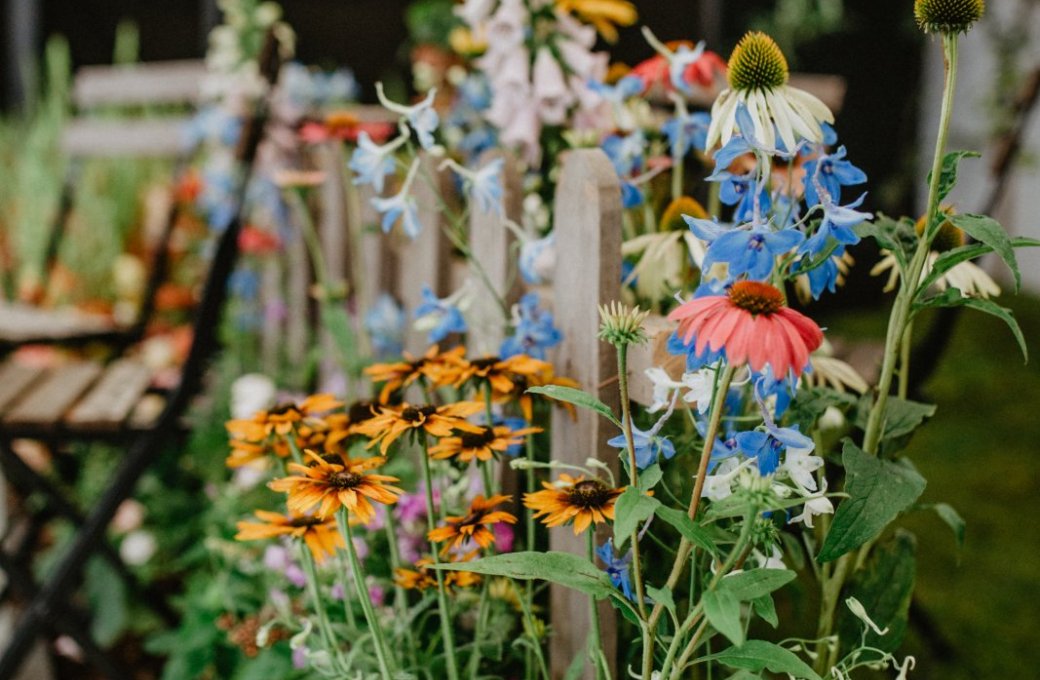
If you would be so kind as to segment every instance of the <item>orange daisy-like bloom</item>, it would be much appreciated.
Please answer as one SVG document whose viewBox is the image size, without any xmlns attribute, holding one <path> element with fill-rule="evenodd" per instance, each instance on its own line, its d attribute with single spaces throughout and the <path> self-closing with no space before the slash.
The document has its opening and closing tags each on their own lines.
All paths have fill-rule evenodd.
<svg viewBox="0 0 1040 680">
<path fill-rule="evenodd" d="M 573 520 L 574 533 L 579 535 L 593 523 L 599 524 L 613 519 L 616 499 L 624 492 L 624 488 L 612 488 L 599 479 L 586 479 L 583 475 L 576 478 L 562 473 L 555 484 L 543 482 L 544 490 L 525 494 L 524 505 L 535 511 L 534 517 L 544 517 L 543 522 L 547 527 L 552 527 L 564 525 Z"/>
<path fill-rule="evenodd" d="M 439 443 L 429 449 L 430 458 L 441 460 L 456 457 L 460 462 L 467 463 L 473 460 L 488 461 L 494 459 L 497 453 L 504 453 L 512 446 L 522 444 L 525 435 L 540 432 L 542 428 L 532 427 L 513 430 L 506 426 L 497 426 L 493 427 L 481 426 L 479 432 L 462 432 L 455 436 L 442 438 Z"/>
<path fill-rule="evenodd" d="M 484 549 L 494 543 L 494 535 L 489 527 L 500 522 L 515 524 L 517 520 L 515 516 L 507 512 L 493 509 L 494 507 L 510 500 L 510 495 L 496 495 L 486 499 L 483 495 L 479 495 L 472 500 L 467 516 L 449 516 L 445 518 L 445 525 L 429 531 L 426 537 L 433 543 L 449 542 L 442 547 L 441 554 L 446 554 L 452 549 L 459 548 L 471 539 Z"/>
<path fill-rule="evenodd" d="M 317 394 L 308 397 L 299 404 L 291 403 L 280 404 L 268 410 L 258 412 L 248 419 L 229 420 L 226 424 L 226 428 L 233 438 L 255 442 L 260 442 L 272 434 L 285 435 L 292 431 L 295 426 L 306 418 L 342 407 L 343 403 L 330 394 Z"/>
<path fill-rule="evenodd" d="M 400 481 L 396 477 L 366 473 L 385 464 L 385 458 L 367 458 L 353 460 L 344 455 L 322 457 L 307 449 L 304 454 L 310 458 L 311 465 L 289 463 L 288 470 L 297 474 L 270 482 L 269 487 L 275 491 L 288 493 L 287 505 L 290 511 L 303 514 L 316 508 L 316 515 L 321 518 L 328 518 L 341 508 L 345 508 L 363 523 L 368 524 L 374 517 L 375 511 L 370 500 L 385 504 L 394 504 L 403 490 L 385 483 Z"/>
<path fill-rule="evenodd" d="M 413 406 L 405 403 L 398 407 L 383 406 L 377 415 L 356 427 L 358 433 L 371 437 L 370 448 L 380 443 L 380 454 L 385 456 L 390 445 L 405 433 L 423 431 L 437 438 L 450 436 L 455 429 L 474 433 L 482 431 L 482 427 L 469 423 L 464 419 L 484 409 L 480 402 L 458 402 L 442 406 Z"/>
<path fill-rule="evenodd" d="M 394 573 L 394 582 L 403 588 L 423 591 L 429 588 L 436 587 L 437 583 L 436 576 L 430 568 L 434 561 L 429 558 L 423 558 L 416 562 L 413 569 L 397 568 Z M 445 585 L 449 590 L 454 587 L 465 588 L 480 584 L 481 579 L 480 575 L 472 572 L 453 571 L 445 571 L 443 577 Z"/>
<path fill-rule="evenodd" d="M 341 444 L 352 432 L 349 414 L 343 413 L 331 413 L 322 417 L 308 416 L 296 423 L 294 434 L 285 436 L 271 436 L 259 441 L 250 441 L 234 437 L 230 439 L 231 452 L 225 462 L 230 469 L 258 463 L 266 464 L 268 455 L 273 454 L 281 458 L 289 457 L 291 451 L 287 436 L 293 436 L 298 450 L 311 449 L 324 452 L 335 452 L 341 449 Z"/>
<path fill-rule="evenodd" d="M 345 547 L 344 540 L 333 519 L 323 519 L 310 515 L 286 515 L 257 509 L 254 514 L 261 522 L 241 521 L 237 523 L 239 533 L 234 537 L 240 541 L 268 539 L 278 536 L 290 536 L 297 539 L 302 538 L 317 562 L 322 563 L 327 556 L 334 554 L 336 549 Z"/>
<path fill-rule="evenodd" d="M 555 385 L 574 388 L 579 388 L 580 384 L 575 380 L 565 377 L 556 375 L 551 364 L 546 364 L 545 370 L 537 374 L 526 376 L 514 376 L 512 389 L 505 392 L 493 392 L 493 399 L 497 402 L 516 400 L 525 419 L 529 422 L 533 420 L 533 405 L 536 395 L 527 392 L 528 388 Z M 573 417 L 576 412 L 575 407 L 570 403 L 554 401 L 558 405 L 563 405 Z"/>
<path fill-rule="evenodd" d="M 465 347 L 459 346 L 441 353 L 437 345 L 432 345 L 423 356 L 417 358 L 405 351 L 403 361 L 390 363 L 376 364 L 364 369 L 364 373 L 370 377 L 373 382 L 384 383 L 379 396 L 379 402 L 387 403 L 393 392 L 408 387 L 420 378 L 424 378 L 435 387 L 444 386 L 453 384 L 466 364 L 464 357 Z"/>
<path fill-rule="evenodd" d="M 814 321 L 785 305 L 784 297 L 780 290 L 769 284 L 755 281 L 738 281 L 731 286 L 727 295 L 704 296 L 686 302 L 669 314 L 669 320 L 679 321 L 678 334 L 685 346 L 695 342 L 694 349 L 698 357 L 709 352 L 724 351 L 727 362 L 735 367 L 746 362 L 755 372 L 762 371 L 767 364 L 771 366 L 774 375 L 780 378 L 787 376 L 790 370 L 797 377 L 809 366 L 809 355 L 822 344 L 823 333 Z"/>
<path fill-rule="evenodd" d="M 455 383 L 456 388 L 471 380 L 476 381 L 485 380 L 491 385 L 493 392 L 507 393 L 512 391 L 517 380 L 534 378 L 550 370 L 552 366 L 544 361 L 538 360 L 526 355 L 518 354 L 505 359 L 494 356 L 469 361 Z"/>
</svg>

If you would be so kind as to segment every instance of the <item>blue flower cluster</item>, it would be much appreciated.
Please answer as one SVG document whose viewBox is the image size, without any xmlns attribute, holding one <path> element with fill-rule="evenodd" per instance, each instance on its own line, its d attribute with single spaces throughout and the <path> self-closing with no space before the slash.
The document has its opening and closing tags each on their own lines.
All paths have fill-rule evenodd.
<svg viewBox="0 0 1040 680">
<path fill-rule="evenodd" d="M 502 359 L 522 354 L 541 360 L 546 358 L 547 350 L 559 344 L 562 339 L 562 333 L 555 327 L 552 313 L 538 307 L 539 297 L 534 293 L 528 293 L 522 297 L 516 308 L 514 323 L 515 327 L 514 333 L 503 341 L 499 353 Z"/>
</svg>

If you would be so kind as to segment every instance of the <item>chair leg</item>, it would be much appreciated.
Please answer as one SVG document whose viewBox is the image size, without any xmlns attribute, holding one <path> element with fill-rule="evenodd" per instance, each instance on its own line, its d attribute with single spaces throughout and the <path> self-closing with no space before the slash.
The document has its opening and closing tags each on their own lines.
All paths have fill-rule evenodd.
<svg viewBox="0 0 1040 680">
<path fill-rule="evenodd" d="M 0 441 L 0 463 L 17 486 L 23 486 L 41 493 L 47 500 L 48 506 L 78 527 L 83 525 L 85 519 L 83 513 L 70 502 L 55 485 L 31 468 L 10 447 L 6 441 Z M 115 572 L 126 585 L 129 591 L 143 601 L 169 625 L 176 625 L 179 620 L 178 616 L 169 605 L 165 597 L 150 586 L 143 585 L 127 567 L 117 552 L 107 540 L 101 539 L 96 549 L 102 558 L 109 562 Z"/>
<path fill-rule="evenodd" d="M 46 625 L 51 638 L 60 635 L 67 635 L 74 640 L 83 652 L 88 662 L 107 677 L 113 680 L 129 680 L 130 675 L 105 653 L 89 633 L 88 624 L 89 619 L 85 613 L 69 604 L 65 604 L 63 616 L 56 617 Z M 38 590 L 29 573 L 6 553 L 0 549 L 0 568 L 5 572 L 12 587 L 27 598 L 35 598 Z"/>
<path fill-rule="evenodd" d="M 156 454 L 174 423 L 170 422 L 161 427 L 143 434 L 133 443 L 117 469 L 109 485 L 88 516 L 24 613 L 8 645 L 0 659 L 0 680 L 10 680 L 15 676 L 31 646 L 54 615 L 60 602 L 66 601 L 87 559 L 97 548 L 97 544 L 122 501 L 129 497 L 138 480 Z"/>
</svg>

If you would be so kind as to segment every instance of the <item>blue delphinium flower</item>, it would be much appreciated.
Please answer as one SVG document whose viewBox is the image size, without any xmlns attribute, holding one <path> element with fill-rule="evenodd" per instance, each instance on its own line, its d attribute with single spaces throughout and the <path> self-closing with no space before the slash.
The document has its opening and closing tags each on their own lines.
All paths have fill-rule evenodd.
<svg viewBox="0 0 1040 680">
<path fill-rule="evenodd" d="M 810 205 L 825 203 L 826 199 L 821 193 L 828 194 L 831 202 L 836 203 L 840 202 L 842 186 L 852 186 L 867 182 L 867 177 L 865 173 L 846 159 L 846 148 L 842 145 L 832 154 L 823 154 L 805 163 L 805 176 L 804 181 L 806 202 Z"/>
<path fill-rule="evenodd" d="M 373 142 L 366 131 L 361 131 L 358 136 L 358 142 L 357 147 L 351 156 L 349 167 L 356 174 L 352 182 L 356 185 L 362 185 L 371 184 L 378 194 L 383 191 L 385 177 L 393 173 L 394 169 L 393 149 L 397 146 L 387 145 L 379 145 Z"/>
<path fill-rule="evenodd" d="M 727 171 L 716 172 L 710 179 L 721 183 L 720 190 L 720 199 L 724 204 L 737 207 L 732 218 L 737 222 L 751 221 L 755 216 L 767 213 L 772 207 L 772 201 L 764 185 L 759 185 L 753 174 L 734 174 Z M 756 199 L 758 203 L 756 212 Z"/>
<path fill-rule="evenodd" d="M 810 285 L 810 293 L 813 299 L 817 300 L 825 290 L 832 293 L 836 292 L 838 281 L 842 273 L 839 268 L 837 260 L 841 258 L 845 251 L 845 245 L 839 245 L 823 262 L 809 270 L 806 274 Z M 795 264 L 793 271 L 798 272 L 809 262 L 804 258 Z"/>
<path fill-rule="evenodd" d="M 736 440 L 742 452 L 749 457 L 756 458 L 759 472 L 763 475 L 773 474 L 780 465 L 780 455 L 786 448 L 811 449 L 815 448 L 812 439 L 799 432 L 798 427 L 778 427 L 767 421 L 765 432 L 757 430 L 740 433 L 736 435 Z"/>
<path fill-rule="evenodd" d="M 634 601 L 635 596 L 632 588 L 630 576 L 630 566 L 632 559 L 631 549 L 620 558 L 616 557 L 612 539 L 608 538 L 606 542 L 596 548 L 596 554 L 605 566 L 605 571 L 610 578 L 613 585 L 620 590 L 627 599 Z"/>
<path fill-rule="evenodd" d="M 772 367 L 767 364 L 764 370 L 760 373 L 753 374 L 752 378 L 755 388 L 756 400 L 763 401 L 771 396 L 776 396 L 775 409 L 775 414 L 777 418 L 781 417 L 786 411 L 790 404 L 792 399 L 797 391 L 798 379 L 791 374 L 778 378 L 773 373 Z"/>
<path fill-rule="evenodd" d="M 826 196 L 824 204 L 824 217 L 815 233 L 800 247 L 799 252 L 816 255 L 822 252 L 827 246 L 828 239 L 832 238 L 840 244 L 849 245 L 854 245 L 859 242 L 860 238 L 852 228 L 872 217 L 873 214 L 854 210 L 864 202 L 865 193 L 853 202 L 845 206 L 841 206 L 834 203 Z"/>
<path fill-rule="evenodd" d="M 682 44 L 673 52 L 669 61 L 669 76 L 672 86 L 678 91 L 689 96 L 695 92 L 685 78 L 685 72 L 689 66 L 695 63 L 704 55 L 706 43 L 701 41 L 692 49 L 686 45 Z"/>
<path fill-rule="evenodd" d="M 496 158 L 477 170 L 469 170 L 450 160 L 444 164 L 450 167 L 461 180 L 468 193 L 470 199 L 477 204 L 479 210 L 486 213 L 490 213 L 500 216 L 504 213 L 502 204 L 503 190 L 501 180 L 501 176 L 504 165 L 504 158 Z"/>
<path fill-rule="evenodd" d="M 406 115 L 409 127 L 414 130 L 422 147 L 427 150 L 433 147 L 435 142 L 433 134 L 439 124 L 439 116 L 432 104 L 437 90 L 431 89 L 425 99 L 417 105 L 408 108 Z"/>
<path fill-rule="evenodd" d="M 628 74 L 612 85 L 594 80 L 587 81 L 588 88 L 613 105 L 621 105 L 627 100 L 641 93 L 645 84 L 640 77 Z"/>
<path fill-rule="evenodd" d="M 514 334 L 503 341 L 499 354 L 502 359 L 521 354 L 544 360 L 548 349 L 558 344 L 562 338 L 561 332 L 555 327 L 552 313 L 538 307 L 539 297 L 534 293 L 528 293 L 522 297 L 516 307 L 515 330 Z"/>
<path fill-rule="evenodd" d="M 696 112 L 692 113 L 681 113 L 667 120 L 662 126 L 662 130 L 669 142 L 671 155 L 678 158 L 685 157 L 691 149 L 699 149 L 704 146 L 708 129 L 711 121 L 710 114 L 703 112 Z"/>
<path fill-rule="evenodd" d="M 414 312 L 414 319 L 423 319 L 425 325 L 430 326 L 427 337 L 430 343 L 439 343 L 452 333 L 464 333 L 467 329 L 467 325 L 458 307 L 444 299 L 437 298 L 429 286 L 424 286 L 421 294 L 423 302 Z"/>
<path fill-rule="evenodd" d="M 403 342 L 406 318 L 404 312 L 391 295 L 383 292 L 369 310 L 365 313 L 364 324 L 371 340 L 373 350 L 377 356 L 383 357 L 400 355 L 403 348 Z"/>
<path fill-rule="evenodd" d="M 769 277 L 776 257 L 801 244 L 805 237 L 801 232 L 789 229 L 775 232 L 763 226 L 753 225 L 748 229 L 741 228 L 726 230 L 713 221 L 683 216 L 693 233 L 701 239 L 710 243 L 701 268 L 707 272 L 717 262 L 727 263 L 730 278 L 746 274 L 750 279 L 763 280 Z"/>
<path fill-rule="evenodd" d="M 657 462 L 662 457 L 667 460 L 673 458 L 676 451 L 673 443 L 666 437 L 658 435 L 661 430 L 674 411 L 674 398 L 668 409 L 648 431 L 644 431 L 633 424 L 632 429 L 633 446 L 637 468 L 642 470 Z M 607 444 L 623 451 L 627 450 L 627 441 L 625 435 L 621 434 L 609 440 Z"/>
<path fill-rule="evenodd" d="M 543 238 L 528 240 L 522 244 L 519 260 L 519 270 L 526 283 L 536 285 L 546 283 L 547 275 L 555 265 L 555 234 L 551 233 Z"/>
<path fill-rule="evenodd" d="M 641 130 L 637 130 L 627 135 L 610 135 L 602 141 L 601 147 L 610 160 L 619 176 L 623 178 L 632 176 L 640 171 L 643 167 L 647 141 Z"/>
<path fill-rule="evenodd" d="M 398 218 L 402 218 L 402 229 L 408 237 L 414 240 L 421 233 L 422 226 L 419 220 L 417 204 L 414 198 L 406 192 L 407 188 L 403 188 L 400 192 L 390 197 L 375 197 L 371 199 L 371 203 L 382 216 L 381 225 L 383 233 L 389 233 Z"/>
</svg>

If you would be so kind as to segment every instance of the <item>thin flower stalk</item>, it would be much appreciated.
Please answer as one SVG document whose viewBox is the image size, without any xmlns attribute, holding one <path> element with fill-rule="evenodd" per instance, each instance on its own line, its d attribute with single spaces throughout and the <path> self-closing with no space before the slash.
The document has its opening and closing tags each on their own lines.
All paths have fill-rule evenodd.
<svg viewBox="0 0 1040 680">
<path fill-rule="evenodd" d="M 352 576 L 357 594 L 362 606 L 368 627 L 373 637 L 374 644 L 381 675 L 386 680 L 393 680 L 392 668 L 393 659 L 388 650 L 382 628 L 376 615 L 366 587 L 363 568 L 358 557 L 356 548 L 353 542 L 353 537 L 349 519 L 349 512 L 344 506 L 337 514 L 337 521 L 340 529 L 343 534 L 350 563 Z"/>
<path fill-rule="evenodd" d="M 609 667 L 603 650 L 602 635 L 596 598 L 589 594 L 589 614 L 591 625 L 591 629 L 589 641 L 589 655 L 597 680 L 609 680 L 610 676 Z M 587 542 L 587 555 L 590 562 L 595 563 L 595 527 L 591 526 L 586 532 Z"/>
<path fill-rule="evenodd" d="M 319 582 L 314 559 L 307 547 L 302 545 L 300 552 L 306 575 L 308 593 L 314 605 L 314 609 L 318 619 L 318 625 L 325 647 L 341 667 L 347 667 L 338 646 L 319 589 Z"/>
</svg>

